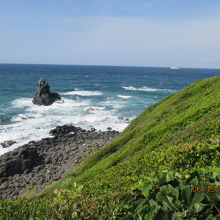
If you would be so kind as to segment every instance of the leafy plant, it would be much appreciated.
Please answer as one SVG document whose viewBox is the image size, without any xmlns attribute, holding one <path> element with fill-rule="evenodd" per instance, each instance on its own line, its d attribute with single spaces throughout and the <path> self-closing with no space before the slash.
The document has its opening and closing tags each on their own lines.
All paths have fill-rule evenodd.
<svg viewBox="0 0 220 220">
<path fill-rule="evenodd" d="M 202 172 L 194 172 L 189 175 L 185 176 L 181 175 L 177 173 L 171 173 L 166 171 L 155 173 L 155 178 L 153 182 L 141 182 L 139 185 L 139 192 L 137 192 L 136 196 L 139 195 L 137 202 L 131 201 L 131 206 L 129 211 L 133 210 L 136 211 L 129 215 L 133 218 L 146 219 L 152 220 L 155 219 L 162 219 L 166 220 L 173 219 L 214 219 L 220 216 L 220 190 L 215 192 L 210 192 L 207 187 L 205 191 L 204 188 L 214 184 L 218 186 L 220 183 L 220 175 L 213 172 L 205 174 Z M 199 190 L 198 192 L 193 192 L 192 187 L 194 186 L 198 186 L 203 185 L 203 190 Z"/>
</svg>

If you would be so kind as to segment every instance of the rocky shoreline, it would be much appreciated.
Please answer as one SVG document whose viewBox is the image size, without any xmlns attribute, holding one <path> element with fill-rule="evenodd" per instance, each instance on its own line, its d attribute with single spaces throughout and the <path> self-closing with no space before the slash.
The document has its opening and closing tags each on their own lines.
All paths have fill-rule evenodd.
<svg viewBox="0 0 220 220">
<path fill-rule="evenodd" d="M 95 152 L 99 149 L 106 145 L 109 141 L 117 136 L 120 133 L 109 128 L 108 131 L 98 131 L 93 128 L 90 130 L 85 130 L 81 128 L 70 125 L 65 125 L 63 126 L 59 126 L 49 132 L 54 136 L 51 138 L 45 138 L 39 141 L 33 141 L 1 156 L 0 157 L 0 199 L 13 198 L 17 198 L 19 194 L 24 193 L 27 189 L 31 188 L 36 191 L 40 191 L 53 182 L 59 180 L 63 174 L 75 165 L 79 164 L 83 158 Z"/>
</svg>

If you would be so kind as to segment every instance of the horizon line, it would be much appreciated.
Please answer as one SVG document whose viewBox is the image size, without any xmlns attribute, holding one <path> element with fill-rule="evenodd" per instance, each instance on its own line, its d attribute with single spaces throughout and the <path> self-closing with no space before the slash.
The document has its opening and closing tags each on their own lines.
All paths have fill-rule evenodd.
<svg viewBox="0 0 220 220">
<path fill-rule="evenodd" d="M 11 62 L 1 63 L 0 61 L 0 65 L 49 65 L 66 66 L 91 66 L 114 67 L 129 67 L 146 68 L 167 68 L 176 67 L 180 69 L 213 69 L 220 70 L 220 68 L 212 67 L 195 67 L 177 66 L 153 66 L 135 65 L 115 65 L 97 64 L 63 64 L 47 63 L 48 64 L 42 63 L 10 63 Z"/>
</svg>

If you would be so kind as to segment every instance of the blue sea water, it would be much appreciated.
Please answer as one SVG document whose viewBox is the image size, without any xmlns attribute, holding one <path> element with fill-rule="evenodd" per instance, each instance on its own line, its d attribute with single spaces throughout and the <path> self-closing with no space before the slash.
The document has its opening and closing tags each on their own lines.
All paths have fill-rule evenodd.
<svg viewBox="0 0 220 220">
<path fill-rule="evenodd" d="M 127 126 L 129 122 L 146 108 L 162 98 L 183 88 L 195 80 L 213 76 L 220 74 L 220 70 L 212 69 L 194 69 L 182 68 L 178 69 L 145 67 L 123 67 L 101 66 L 52 65 L 37 65 L 15 64 L 0 64 L 0 143 L 10 140 L 17 141 L 11 147 L 3 149 L 0 144 L 0 155 L 32 140 L 37 140 L 49 136 L 49 131 L 58 125 L 62 125 L 68 123 L 88 129 L 93 127 L 99 130 L 105 130 L 109 127 L 121 131 Z M 32 104 L 32 100 L 34 93 L 36 84 L 40 77 L 44 77 L 51 87 L 51 91 L 60 93 L 62 98 L 62 102 L 57 102 L 50 106 L 37 106 Z"/>
</svg>

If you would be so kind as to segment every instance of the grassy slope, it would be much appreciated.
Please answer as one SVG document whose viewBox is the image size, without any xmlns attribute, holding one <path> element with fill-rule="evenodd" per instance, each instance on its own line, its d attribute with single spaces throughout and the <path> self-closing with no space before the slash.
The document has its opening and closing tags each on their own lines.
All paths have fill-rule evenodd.
<svg viewBox="0 0 220 220">
<path fill-rule="evenodd" d="M 106 147 L 94 155 L 88 158 L 72 173 L 55 185 L 54 187 L 69 186 L 73 180 L 80 183 L 90 186 L 99 185 L 101 189 L 107 186 L 117 191 L 122 189 L 124 185 L 130 186 L 131 183 L 135 183 L 139 175 L 145 175 L 151 171 L 160 167 L 167 169 L 176 168 L 171 166 L 172 159 L 172 154 L 177 151 L 181 145 L 189 144 L 193 144 L 197 142 L 209 142 L 213 135 L 217 137 L 220 133 L 220 76 L 197 81 L 181 91 L 173 94 L 148 108 L 128 125 L 121 135 L 114 140 Z M 187 163 L 182 168 L 183 170 L 188 168 Z M 200 167 L 205 167 L 208 165 L 202 163 Z M 163 158 L 166 153 L 167 159 Z M 190 167 L 191 170 L 197 165 Z M 170 153 L 170 158 L 167 157 Z"/>
<path fill-rule="evenodd" d="M 95 209 L 99 210 L 103 213 L 109 211 L 103 209 L 103 203 L 113 203 L 118 199 L 122 198 L 133 187 L 135 187 L 140 180 L 150 180 L 157 170 L 168 170 L 176 172 L 186 173 L 198 169 L 213 169 L 219 172 L 220 154 L 218 150 L 212 148 L 220 138 L 220 76 L 197 81 L 181 91 L 173 94 L 148 108 L 129 124 L 127 128 L 115 139 L 107 146 L 94 155 L 87 158 L 80 166 L 76 168 L 62 179 L 37 196 L 37 200 L 46 199 L 53 197 L 53 190 L 63 188 L 72 190 L 75 187 L 74 182 L 84 185 L 83 192 L 81 195 L 81 200 L 85 200 L 87 205 L 98 204 Z"/>
</svg>

